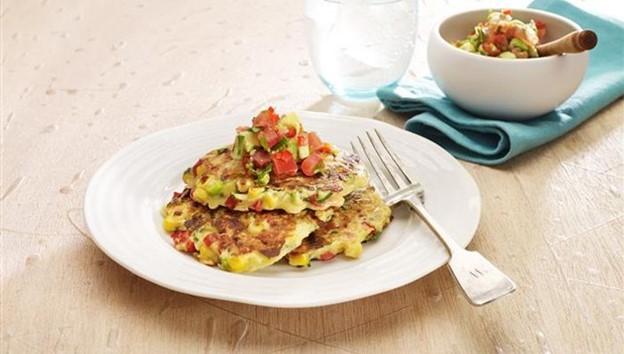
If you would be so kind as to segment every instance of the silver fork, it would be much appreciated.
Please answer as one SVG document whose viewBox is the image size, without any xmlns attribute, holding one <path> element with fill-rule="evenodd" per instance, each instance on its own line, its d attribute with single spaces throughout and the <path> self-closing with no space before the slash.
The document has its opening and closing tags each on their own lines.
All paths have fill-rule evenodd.
<svg viewBox="0 0 624 354">
<path fill-rule="evenodd" d="M 357 141 L 351 143 L 352 148 L 355 153 L 367 161 L 379 182 L 377 188 L 383 196 L 386 203 L 391 206 L 400 202 L 405 202 L 417 213 L 444 245 L 450 254 L 448 266 L 467 299 L 474 305 L 480 306 L 486 304 L 512 292 L 517 288 L 514 282 L 479 253 L 474 251 L 468 251 L 459 246 L 443 229 L 424 208 L 424 191 L 420 183 L 413 178 L 409 176 L 405 167 L 378 131 L 374 129 L 374 134 L 367 130 L 365 138 L 358 136 Z"/>
</svg>

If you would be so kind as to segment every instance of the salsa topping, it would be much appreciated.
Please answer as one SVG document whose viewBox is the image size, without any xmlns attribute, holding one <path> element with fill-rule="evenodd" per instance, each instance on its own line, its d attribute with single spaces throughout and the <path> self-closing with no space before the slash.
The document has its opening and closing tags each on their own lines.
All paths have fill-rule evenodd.
<svg viewBox="0 0 624 354">
<path fill-rule="evenodd" d="M 491 11 L 488 13 L 487 20 L 479 23 L 474 27 L 474 31 L 464 39 L 454 42 L 455 46 L 465 51 L 486 56 L 508 59 L 521 59 L 538 57 L 538 53 L 536 47 L 546 35 L 546 26 L 543 22 L 533 19 L 526 23 L 511 17 L 512 11 L 507 9 L 499 11 Z"/>
<path fill-rule="evenodd" d="M 246 168 L 259 184 L 264 185 L 268 184 L 272 177 L 282 178 L 296 176 L 299 170 L 304 175 L 310 177 L 322 172 L 324 167 L 323 161 L 328 157 L 337 154 L 333 146 L 322 141 L 316 133 L 304 131 L 297 115 L 293 113 L 279 116 L 272 106 L 253 117 L 251 127 L 243 126 L 236 129 L 237 133 L 232 152 L 234 158 L 240 159 Z"/>
</svg>

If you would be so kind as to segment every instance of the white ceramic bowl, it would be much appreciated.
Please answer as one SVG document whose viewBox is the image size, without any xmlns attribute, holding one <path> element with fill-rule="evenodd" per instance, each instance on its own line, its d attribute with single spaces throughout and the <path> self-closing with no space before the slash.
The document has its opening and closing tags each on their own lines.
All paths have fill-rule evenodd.
<svg viewBox="0 0 624 354">
<path fill-rule="evenodd" d="M 454 41 L 462 39 L 471 32 L 476 24 L 486 18 L 488 9 L 480 9 L 460 13 L 447 18 L 439 23 L 432 29 L 428 46 L 428 62 L 434 79 L 443 92 L 459 106 L 478 115 L 503 120 L 522 120 L 534 118 L 550 112 L 571 96 L 579 85 L 585 73 L 589 58 L 588 52 L 529 59 L 503 59 L 478 55 L 460 50 L 452 45 Z M 512 16 L 526 22 L 531 19 L 543 21 L 548 28 L 544 43 L 581 28 L 576 23 L 557 15 L 543 11 L 528 9 L 512 9 Z"/>
</svg>

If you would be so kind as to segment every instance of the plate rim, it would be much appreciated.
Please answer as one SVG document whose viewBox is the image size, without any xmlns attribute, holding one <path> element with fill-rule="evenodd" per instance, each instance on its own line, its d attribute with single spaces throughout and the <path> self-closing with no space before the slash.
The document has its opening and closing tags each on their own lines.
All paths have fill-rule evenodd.
<svg viewBox="0 0 624 354">
<path fill-rule="evenodd" d="M 429 267 L 423 267 L 407 281 L 403 280 L 396 282 L 389 281 L 377 287 L 367 289 L 351 295 L 342 296 L 339 294 L 331 298 L 318 301 L 314 299 L 307 299 L 303 301 L 294 301 L 283 303 L 242 296 L 233 293 L 228 296 L 223 296 L 219 294 L 208 294 L 203 291 L 196 291 L 191 288 L 182 288 L 165 282 L 139 269 L 134 268 L 104 246 L 98 238 L 89 220 L 93 217 L 89 208 L 98 181 L 111 165 L 134 148 L 140 145 L 146 140 L 169 134 L 177 130 L 182 130 L 194 125 L 199 125 L 218 120 L 226 120 L 230 117 L 234 118 L 243 116 L 244 114 L 224 114 L 194 121 L 162 129 L 146 135 L 122 147 L 102 164 L 90 178 L 83 200 L 83 213 L 90 240 L 105 254 L 119 265 L 133 274 L 167 289 L 182 293 L 205 298 L 237 302 L 266 307 L 283 308 L 308 308 L 324 306 L 348 302 L 388 292 L 409 284 L 429 274 L 445 265 L 448 260 L 444 259 L 439 262 L 432 262 Z M 369 123 L 376 124 L 391 129 L 400 134 L 410 134 L 410 139 L 416 139 L 443 154 L 451 158 L 465 176 L 467 181 L 475 192 L 475 201 L 477 206 L 474 226 L 466 240 L 458 244 L 464 248 L 472 242 L 480 223 L 482 212 L 482 199 L 479 187 L 472 175 L 458 160 L 437 144 L 421 136 L 409 132 L 381 120 L 368 118 L 302 110 L 298 110 L 297 113 L 315 119 L 330 120 L 334 121 L 338 119 L 351 122 L 364 120 Z"/>
</svg>

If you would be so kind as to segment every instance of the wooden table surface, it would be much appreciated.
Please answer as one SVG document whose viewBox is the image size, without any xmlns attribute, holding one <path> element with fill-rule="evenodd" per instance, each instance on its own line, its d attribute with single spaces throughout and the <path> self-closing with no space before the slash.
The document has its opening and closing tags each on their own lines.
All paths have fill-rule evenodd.
<svg viewBox="0 0 624 354">
<path fill-rule="evenodd" d="M 286 0 L 209 2 L 123 1 L 16 0 L 2 2 L 2 189 L 1 349 L 3 353 L 107 352 L 382 353 L 408 353 L 622 352 L 624 347 L 624 202 L 622 197 L 624 169 L 624 102 L 618 101 L 566 136 L 497 168 L 462 163 L 475 178 L 483 196 L 482 221 L 470 248 L 480 251 L 518 281 L 517 293 L 481 308 L 471 307 L 463 298 L 446 269 L 440 269 L 414 283 L 380 295 L 343 304 L 311 309 L 275 309 L 199 298 L 170 291 L 135 276 L 108 258 L 92 243 L 86 233 L 81 210 L 85 188 L 94 171 L 115 152 L 132 141 L 158 130 L 196 120 L 254 111 L 271 103 L 285 110 L 315 107 L 327 92 L 309 64 L 301 3 Z M 423 51 L 426 28 L 432 16 L 422 15 L 418 49 L 406 81 L 426 72 Z M 447 10 L 458 2 L 437 4 L 429 1 L 423 5 L 423 14 Z M 400 126 L 403 119 L 383 111 L 378 117 Z"/>
</svg>

